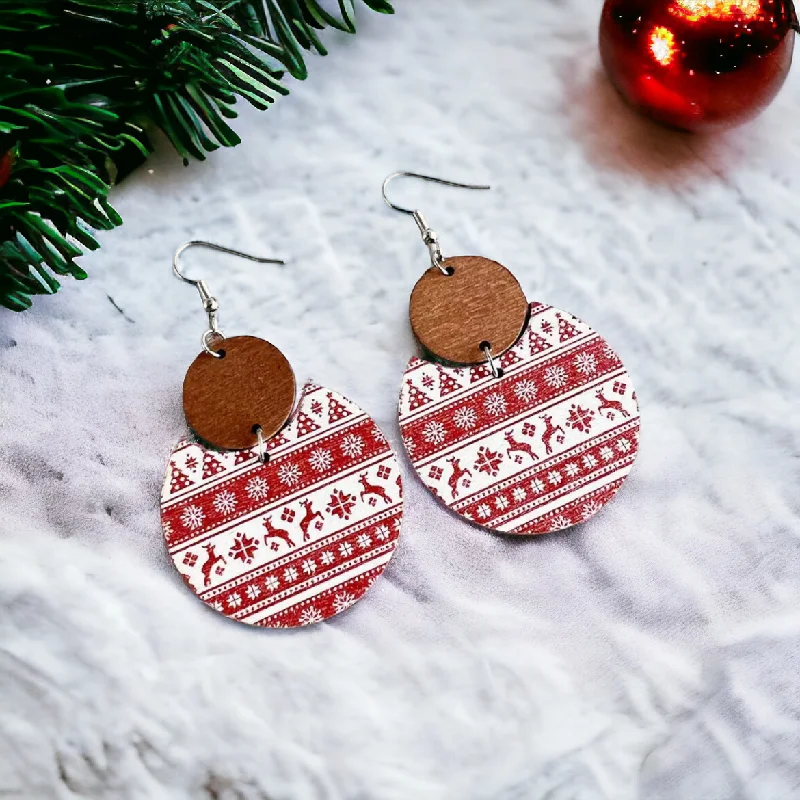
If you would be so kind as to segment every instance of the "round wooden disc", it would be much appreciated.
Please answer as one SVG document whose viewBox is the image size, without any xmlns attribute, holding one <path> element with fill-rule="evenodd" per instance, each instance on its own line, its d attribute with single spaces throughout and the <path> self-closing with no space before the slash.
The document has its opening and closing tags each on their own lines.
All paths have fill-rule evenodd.
<svg viewBox="0 0 800 800">
<path fill-rule="evenodd" d="M 425 272 L 413 289 L 410 301 L 410 319 L 413 332 L 420 344 L 437 359 L 459 365 L 483 363 L 487 358 L 479 345 L 484 342 L 489 342 L 493 356 L 498 356 L 515 344 L 528 320 L 528 304 L 519 283 L 509 270 L 497 262 L 482 257 L 461 256 L 445 259 L 443 266 L 452 270 L 452 274 L 446 275 L 433 266 Z"/>
<path fill-rule="evenodd" d="M 220 449 L 233 450 L 249 448 L 257 444 L 256 426 L 260 426 L 265 440 L 279 431 L 289 417 L 294 407 L 295 385 L 293 370 L 284 355 L 274 345 L 257 337 L 241 336 L 214 340 L 210 346 L 217 352 L 225 352 L 224 358 L 216 358 L 205 352 L 198 355 L 187 371 L 183 386 L 183 401 L 186 418 L 190 427 L 201 440 Z"/>
</svg>

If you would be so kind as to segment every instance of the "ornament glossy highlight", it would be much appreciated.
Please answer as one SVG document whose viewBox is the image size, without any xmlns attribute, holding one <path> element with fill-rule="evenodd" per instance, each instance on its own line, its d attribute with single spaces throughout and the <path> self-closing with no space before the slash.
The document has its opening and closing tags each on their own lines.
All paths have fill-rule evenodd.
<svg viewBox="0 0 800 800">
<path fill-rule="evenodd" d="M 663 124 L 690 131 L 705 131 L 733 126 L 753 118 L 771 103 L 783 84 L 791 64 L 794 44 L 794 11 L 790 0 L 606 0 L 600 24 L 600 53 L 607 73 L 623 97 L 637 110 Z"/>
</svg>

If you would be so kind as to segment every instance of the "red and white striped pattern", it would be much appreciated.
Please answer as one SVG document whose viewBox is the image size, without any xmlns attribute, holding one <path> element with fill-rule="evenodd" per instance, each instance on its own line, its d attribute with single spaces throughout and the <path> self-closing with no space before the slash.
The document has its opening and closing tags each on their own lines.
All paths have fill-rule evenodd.
<svg viewBox="0 0 800 800">
<path fill-rule="evenodd" d="M 639 411 L 631 381 L 615 351 L 586 324 L 566 312 L 534 302 L 528 326 L 517 344 L 499 359 L 505 374 L 495 379 L 487 366 L 451 368 L 412 357 L 405 373 L 400 398 L 399 415 L 404 444 L 417 474 L 445 505 L 467 519 L 495 531 L 518 534 L 540 534 L 566 528 L 590 518 L 615 495 L 630 470 L 638 450 Z"/>
<path fill-rule="evenodd" d="M 305 386 L 298 406 L 284 429 L 266 444 L 271 458 L 265 466 L 254 449 L 222 453 L 186 439 L 174 447 L 161 494 L 162 523 L 169 554 L 190 588 L 206 603 L 234 620 L 267 627 L 293 627 L 324 620 L 354 604 L 384 570 L 396 547 L 402 515 L 402 487 L 398 465 L 388 443 L 376 424 L 357 406 L 340 395 L 310 383 Z"/>
</svg>

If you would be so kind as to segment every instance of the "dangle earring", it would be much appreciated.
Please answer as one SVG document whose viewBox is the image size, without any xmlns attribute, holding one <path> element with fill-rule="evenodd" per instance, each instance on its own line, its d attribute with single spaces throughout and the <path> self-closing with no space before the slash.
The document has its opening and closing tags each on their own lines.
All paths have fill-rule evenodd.
<svg viewBox="0 0 800 800">
<path fill-rule="evenodd" d="M 398 464 L 386 439 L 371 418 L 347 398 L 308 381 L 295 407 L 295 378 L 289 362 L 273 344 L 253 336 L 224 337 L 217 324 L 218 303 L 203 280 L 187 279 L 178 268 L 181 254 L 190 246 L 200 246 L 263 263 L 284 262 L 256 257 L 208 242 L 192 241 L 180 246 L 173 257 L 174 275 L 197 288 L 210 325 L 202 337 L 203 350 L 189 367 L 183 385 L 183 404 L 188 425 L 195 436 L 180 441 L 172 450 L 161 494 L 161 518 L 169 556 L 189 587 L 207 604 L 233 620 L 265 627 L 297 627 L 329 618 L 358 601 L 385 568 L 396 547 L 402 512 L 402 488 Z"/>
<path fill-rule="evenodd" d="M 431 265 L 415 285 L 410 298 L 410 322 L 422 354 L 411 359 L 404 374 L 399 406 L 399 422 L 408 457 L 421 480 L 448 508 L 472 522 L 497 532 L 528 535 L 558 531 L 589 519 L 614 497 L 631 469 L 638 450 L 639 410 L 633 385 L 617 353 L 584 322 L 566 312 L 538 302 L 528 303 L 516 278 L 501 264 L 475 255 L 443 258 L 437 236 L 419 211 L 395 206 L 387 197 L 387 185 L 397 177 L 411 177 L 459 188 L 486 189 L 490 187 L 455 183 L 415 173 L 398 172 L 383 181 L 383 198 L 390 207 L 413 217 L 430 254 Z"/>
</svg>

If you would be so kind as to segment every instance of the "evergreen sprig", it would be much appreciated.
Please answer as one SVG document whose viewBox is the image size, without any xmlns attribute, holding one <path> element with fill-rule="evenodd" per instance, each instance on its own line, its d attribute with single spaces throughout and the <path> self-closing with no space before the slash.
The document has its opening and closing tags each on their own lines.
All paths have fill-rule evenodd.
<svg viewBox="0 0 800 800">
<path fill-rule="evenodd" d="M 185 0 L 136 2 L 132 0 L 27 0 L 0 0 L 0 304 L 15 311 L 30 307 L 32 296 L 58 291 L 58 276 L 87 277 L 74 259 L 99 246 L 91 231 L 111 229 L 122 221 L 107 200 L 110 186 L 141 163 L 152 150 L 147 130 L 152 126 L 162 129 L 184 160 L 201 159 L 220 146 L 235 146 L 241 140 L 228 122 L 237 116 L 234 106 L 239 97 L 262 110 L 288 91 L 281 81 L 287 73 L 299 79 L 307 78 L 304 51 L 327 54 L 317 32 L 329 28 L 355 33 L 355 0 L 338 0 L 338 15 L 314 0 Z M 362 0 L 372 11 L 393 13 L 387 0 Z"/>
</svg>

